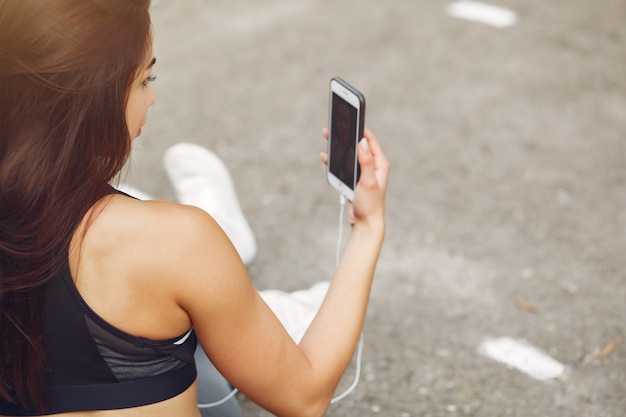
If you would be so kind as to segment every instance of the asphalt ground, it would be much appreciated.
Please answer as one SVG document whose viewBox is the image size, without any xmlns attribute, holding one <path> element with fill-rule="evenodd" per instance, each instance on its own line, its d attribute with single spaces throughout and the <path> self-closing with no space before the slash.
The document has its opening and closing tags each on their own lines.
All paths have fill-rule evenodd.
<svg viewBox="0 0 626 417">
<path fill-rule="evenodd" d="M 449 16 L 446 1 L 222 0 L 154 1 L 157 103 L 153 107 L 142 138 L 136 141 L 128 182 L 159 198 L 173 199 L 173 192 L 161 165 L 164 150 L 182 140 L 206 146 L 221 156 L 232 171 L 243 209 L 258 239 L 259 254 L 248 270 L 258 289 L 298 290 L 331 277 L 338 230 L 339 196 L 327 185 L 318 155 L 325 147 L 320 130 L 327 125 L 328 81 L 333 75 L 341 76 L 363 92 L 367 99 L 367 125 L 378 135 L 392 163 L 388 200 L 388 233 L 377 272 L 364 334 L 363 372 L 356 392 L 329 408 L 328 416 L 549 416 L 620 417 L 626 414 L 626 4 L 623 0 L 568 1 L 498 0 L 494 3 L 517 12 L 518 22 L 504 29 Z M 488 337 L 507 337 L 529 343 L 567 367 L 563 376 L 544 382 L 478 353 L 478 347 Z M 239 396 L 246 416 L 267 416 L 266 412 Z M 347 373 L 341 389 L 351 384 L 354 366 Z"/>
</svg>

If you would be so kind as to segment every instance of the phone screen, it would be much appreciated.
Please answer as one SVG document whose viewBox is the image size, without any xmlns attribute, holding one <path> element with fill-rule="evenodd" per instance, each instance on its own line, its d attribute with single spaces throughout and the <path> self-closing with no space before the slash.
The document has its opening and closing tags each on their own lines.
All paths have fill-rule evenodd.
<svg viewBox="0 0 626 417">
<path fill-rule="evenodd" d="M 358 180 L 355 175 L 357 133 L 357 126 L 358 110 L 335 93 L 333 91 L 332 96 L 332 110 L 331 133 L 332 131 L 329 167 L 331 173 L 344 183 L 354 189 L 355 185 Z"/>
</svg>

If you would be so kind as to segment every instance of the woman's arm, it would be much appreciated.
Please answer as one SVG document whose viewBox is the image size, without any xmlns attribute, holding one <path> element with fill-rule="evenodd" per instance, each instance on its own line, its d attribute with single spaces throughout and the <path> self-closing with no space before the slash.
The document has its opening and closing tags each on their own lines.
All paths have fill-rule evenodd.
<svg viewBox="0 0 626 417">
<path fill-rule="evenodd" d="M 203 347 L 212 361 L 228 380 L 259 405 L 280 416 L 316 416 L 323 415 L 356 347 L 364 318 L 375 267 L 384 235 L 384 196 L 389 165 L 375 137 L 367 131 L 367 141 L 362 141 L 359 147 L 359 161 L 361 165 L 361 177 L 356 191 L 354 204 L 350 204 L 349 216 L 353 229 L 351 237 L 333 278 L 326 298 L 319 312 L 300 344 L 296 345 L 249 281 L 246 270 L 227 238 L 212 219 L 199 210 L 188 209 L 186 218 L 177 227 L 184 239 L 177 244 L 174 266 L 163 269 L 166 274 L 178 272 L 173 294 L 179 306 L 189 314 Z"/>
</svg>

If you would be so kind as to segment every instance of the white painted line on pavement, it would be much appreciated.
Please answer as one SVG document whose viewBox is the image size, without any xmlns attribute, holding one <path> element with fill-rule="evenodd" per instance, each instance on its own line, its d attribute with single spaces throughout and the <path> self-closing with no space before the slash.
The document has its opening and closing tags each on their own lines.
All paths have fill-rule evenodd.
<svg viewBox="0 0 626 417">
<path fill-rule="evenodd" d="M 489 338 L 484 340 L 478 348 L 479 353 L 485 356 L 519 370 L 538 380 L 545 381 L 558 378 L 564 376 L 566 370 L 565 366 L 541 351 L 525 342 L 505 337 L 499 338 Z"/>
<path fill-rule="evenodd" d="M 475 21 L 499 28 L 504 28 L 512 25 L 517 22 L 517 14 L 511 10 L 501 7 L 474 1 L 464 0 L 452 3 L 448 6 L 447 10 L 450 15 L 457 18 Z"/>
</svg>

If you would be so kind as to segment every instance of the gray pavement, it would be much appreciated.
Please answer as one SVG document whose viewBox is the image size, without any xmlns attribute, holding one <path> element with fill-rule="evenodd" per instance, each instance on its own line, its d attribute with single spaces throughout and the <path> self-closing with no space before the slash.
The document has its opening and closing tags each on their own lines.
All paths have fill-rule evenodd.
<svg viewBox="0 0 626 417">
<path fill-rule="evenodd" d="M 160 198 L 174 198 L 160 162 L 165 149 L 179 140 L 205 145 L 220 155 L 233 172 L 241 203 L 258 238 L 260 252 L 248 271 L 257 288 L 297 290 L 329 277 L 333 270 L 339 211 L 338 195 L 326 184 L 318 154 L 325 148 L 320 129 L 326 126 L 328 80 L 338 74 L 361 90 L 368 97 L 367 124 L 377 134 L 393 164 L 388 200 L 388 233 L 377 274 L 366 324 L 362 379 L 354 394 L 330 408 L 328 416 L 551 416 L 618 417 L 626 415 L 626 23 L 625 0 L 568 1 L 500 0 L 494 2 L 518 12 L 518 24 L 502 29 L 450 17 L 446 12 L 447 1 L 216 0 L 153 1 L 158 81 L 153 85 L 158 98 L 142 137 L 136 142 L 129 182 Z M 505 336 L 528 342 L 568 367 L 564 377 L 544 383 L 477 353 L 484 338 Z M 269 415 L 240 396 L 246 417 Z M 354 366 L 341 384 L 343 389 L 351 382 Z"/>
</svg>

